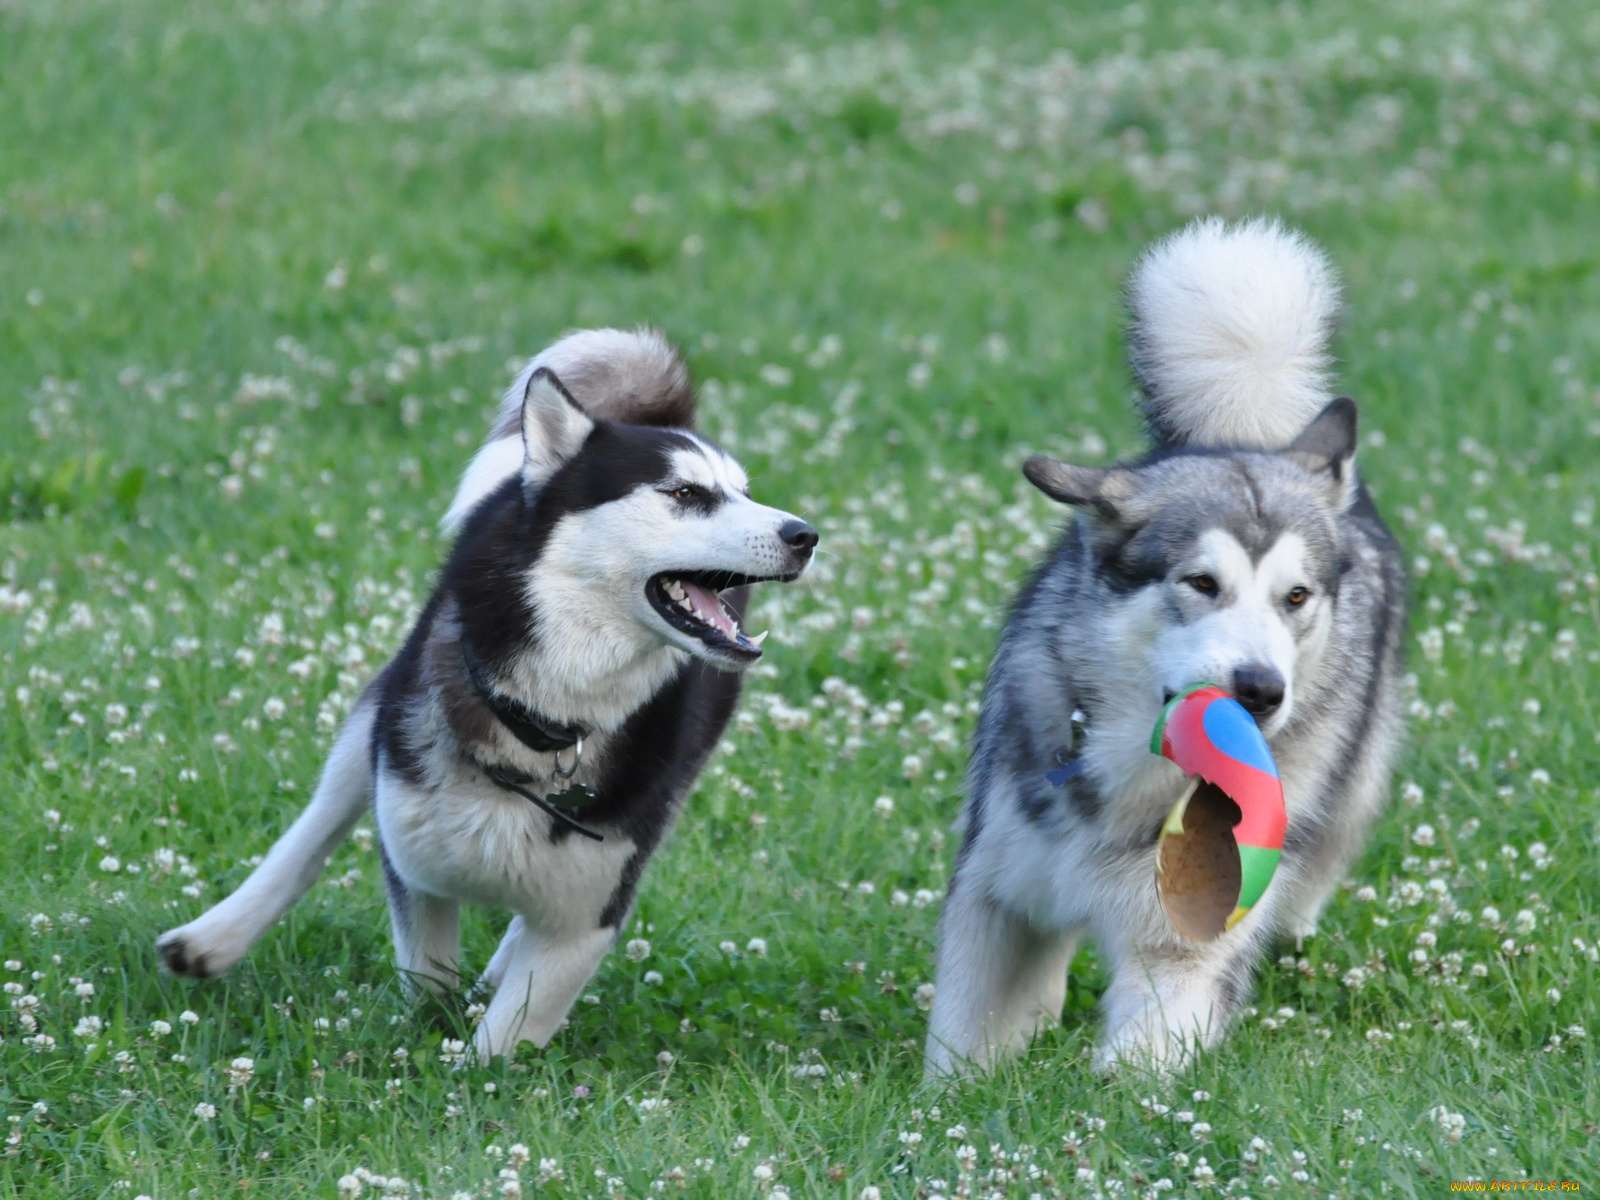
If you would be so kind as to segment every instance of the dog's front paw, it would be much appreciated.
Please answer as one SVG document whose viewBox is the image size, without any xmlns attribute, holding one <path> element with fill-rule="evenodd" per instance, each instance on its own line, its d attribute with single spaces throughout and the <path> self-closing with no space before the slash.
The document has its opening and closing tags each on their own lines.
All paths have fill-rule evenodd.
<svg viewBox="0 0 1600 1200">
<path fill-rule="evenodd" d="M 514 1055 L 517 1043 L 515 1036 L 509 1036 L 503 1031 L 497 1034 L 489 1028 L 487 1021 L 479 1024 L 473 1038 L 469 1054 L 465 1061 L 486 1067 L 496 1057 L 510 1057 Z"/>
<path fill-rule="evenodd" d="M 1132 1021 L 1109 1033 L 1097 1048 L 1093 1064 L 1096 1071 L 1105 1074 L 1114 1074 L 1126 1069 L 1149 1074 L 1165 1080 L 1191 1064 L 1206 1042 L 1199 1028 L 1168 1028 L 1157 1015 L 1153 1020 Z"/>
<path fill-rule="evenodd" d="M 1318 918 L 1310 917 L 1292 916 L 1286 922 L 1284 928 L 1285 936 L 1293 942 L 1297 954 L 1302 951 L 1306 942 L 1317 934 L 1319 926 Z"/>
</svg>

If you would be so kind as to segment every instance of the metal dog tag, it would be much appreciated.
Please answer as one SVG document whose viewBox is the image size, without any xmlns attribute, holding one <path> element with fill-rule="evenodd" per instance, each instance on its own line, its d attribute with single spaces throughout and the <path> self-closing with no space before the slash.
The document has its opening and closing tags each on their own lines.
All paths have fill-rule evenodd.
<svg viewBox="0 0 1600 1200">
<path fill-rule="evenodd" d="M 586 784 L 574 783 L 562 791 L 549 794 L 545 797 L 547 803 L 564 810 L 582 809 L 597 799 L 596 793 Z"/>
<path fill-rule="evenodd" d="M 1086 733 L 1087 716 L 1080 710 L 1074 710 L 1070 718 L 1072 746 L 1059 749 L 1056 754 L 1057 767 L 1045 773 L 1047 781 L 1055 787 L 1065 786 L 1068 781 L 1083 771 L 1084 763 L 1080 757 Z"/>
</svg>

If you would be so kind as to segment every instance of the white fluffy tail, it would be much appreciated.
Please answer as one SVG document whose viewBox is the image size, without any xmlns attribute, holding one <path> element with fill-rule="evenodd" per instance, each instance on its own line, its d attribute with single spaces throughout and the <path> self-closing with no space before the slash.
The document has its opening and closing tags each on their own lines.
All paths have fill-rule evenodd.
<svg viewBox="0 0 1600 1200">
<path fill-rule="evenodd" d="M 1230 225 L 1215 217 L 1198 220 L 1152 247 L 1137 264 L 1127 292 L 1133 320 L 1129 336 L 1129 358 L 1144 393 L 1143 407 L 1153 436 L 1162 443 L 1280 448 L 1292 441 L 1331 399 L 1329 341 L 1341 306 L 1338 276 L 1322 252 L 1303 235 L 1267 218 Z"/>
<path fill-rule="evenodd" d="M 521 409 L 529 381 L 536 369 L 549 368 L 584 409 L 596 419 L 648 425 L 691 426 L 694 414 L 694 400 L 688 372 L 677 352 L 659 331 L 643 327 L 631 331 L 606 328 L 571 332 L 536 356 L 521 370 L 503 396 L 489 438 L 468 467 L 441 525 L 447 533 L 457 529 L 470 511 L 521 467 L 523 456 L 520 429 Z"/>
</svg>

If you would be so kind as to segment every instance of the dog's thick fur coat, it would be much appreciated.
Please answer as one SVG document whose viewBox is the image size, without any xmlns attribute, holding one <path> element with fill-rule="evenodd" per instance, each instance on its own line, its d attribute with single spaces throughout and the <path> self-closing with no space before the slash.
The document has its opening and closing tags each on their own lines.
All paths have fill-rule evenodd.
<svg viewBox="0 0 1600 1200">
<path fill-rule="evenodd" d="M 1099 1064 L 1129 1060 L 1168 1070 L 1217 1040 L 1249 991 L 1255 966 L 1275 935 L 1307 936 L 1384 803 L 1399 737 L 1404 582 L 1401 557 L 1355 470 L 1355 405 L 1328 392 L 1328 339 L 1338 307 L 1337 281 L 1325 258 L 1302 237 L 1267 221 L 1231 226 L 1208 219 L 1155 246 L 1137 266 L 1130 288 L 1130 352 L 1154 446 L 1144 461 L 1107 468 L 1072 466 L 1037 456 L 1024 468 L 1030 481 L 1079 513 L 1019 595 L 993 662 L 969 769 L 964 836 L 942 918 L 926 1065 L 932 1075 L 991 1065 L 1061 1014 L 1068 966 L 1082 935 L 1094 937 L 1110 970 Z M 1281 770 L 1290 820 L 1282 862 L 1265 896 L 1239 924 L 1209 944 L 1186 943 L 1170 926 L 1158 901 L 1154 866 L 1159 828 L 1185 783 L 1176 766 L 1150 752 L 1150 733 L 1168 695 L 1201 680 L 1227 688 L 1257 717 Z M 1060 787 L 1045 776 L 1065 760 L 1076 772 Z"/>
</svg>

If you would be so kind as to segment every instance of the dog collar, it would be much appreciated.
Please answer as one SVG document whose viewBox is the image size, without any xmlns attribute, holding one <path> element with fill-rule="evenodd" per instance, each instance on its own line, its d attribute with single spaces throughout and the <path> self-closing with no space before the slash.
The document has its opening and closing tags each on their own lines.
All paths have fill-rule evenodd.
<svg viewBox="0 0 1600 1200">
<path fill-rule="evenodd" d="M 565 725 L 542 716 L 521 703 L 496 690 L 481 662 L 466 641 L 460 642 L 463 661 L 474 689 L 479 698 L 502 725 L 527 747 L 537 753 L 557 752 L 576 746 L 581 757 L 582 744 L 589 731 L 575 725 Z M 567 778 L 578 765 L 575 757 L 572 768 L 559 774 Z"/>
<path fill-rule="evenodd" d="M 1081 756 L 1088 717 L 1081 708 L 1075 708 L 1070 717 L 1071 744 L 1056 751 L 1055 760 L 1058 765 L 1045 773 L 1045 778 L 1054 787 L 1062 787 L 1083 771 L 1085 765 Z"/>
</svg>

